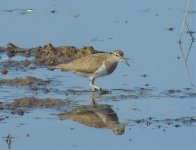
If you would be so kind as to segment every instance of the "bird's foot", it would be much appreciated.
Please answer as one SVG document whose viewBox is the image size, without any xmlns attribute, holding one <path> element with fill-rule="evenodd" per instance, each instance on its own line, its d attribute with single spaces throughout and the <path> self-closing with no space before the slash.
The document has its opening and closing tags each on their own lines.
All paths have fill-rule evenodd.
<svg viewBox="0 0 196 150">
<path fill-rule="evenodd" d="M 48 70 L 53 71 L 56 69 L 49 67 Z"/>
<path fill-rule="evenodd" d="M 111 91 L 104 89 L 101 88 L 93 84 L 90 84 L 90 86 L 93 93 L 95 90 L 101 91 L 100 92 L 101 95 L 107 94 L 111 94 Z"/>
<path fill-rule="evenodd" d="M 111 94 L 113 92 L 105 89 L 100 88 L 100 94 L 102 95 L 107 94 Z"/>
<path fill-rule="evenodd" d="M 99 88 L 95 88 L 91 90 L 93 91 L 91 92 L 95 92 L 95 90 L 99 91 L 100 93 L 100 95 L 109 94 L 111 94 L 113 92 L 106 89 Z"/>
<path fill-rule="evenodd" d="M 93 84 L 90 84 L 90 87 L 93 93 L 95 90 L 99 90 L 100 92 L 101 88 Z"/>
</svg>

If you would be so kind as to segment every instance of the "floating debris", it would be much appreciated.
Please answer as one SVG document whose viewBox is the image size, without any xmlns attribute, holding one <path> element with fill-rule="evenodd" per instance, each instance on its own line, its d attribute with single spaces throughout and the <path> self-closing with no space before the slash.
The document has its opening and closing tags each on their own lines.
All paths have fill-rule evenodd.
<svg viewBox="0 0 196 150">
<path fill-rule="evenodd" d="M 6 9 L 1 11 L 4 12 L 12 13 L 16 12 L 22 15 L 24 15 L 32 12 L 33 11 L 35 10 L 33 9 Z"/>
<path fill-rule="evenodd" d="M 170 28 L 166 28 L 166 30 L 171 31 L 175 30 L 174 29 L 173 27 L 168 27 Z"/>
<path fill-rule="evenodd" d="M 76 18 L 80 17 L 80 14 L 75 14 L 74 17 Z"/>
<path fill-rule="evenodd" d="M 50 12 L 53 14 L 57 13 L 56 12 L 56 10 L 51 10 Z"/>
<path fill-rule="evenodd" d="M 142 75 L 141 76 L 145 78 L 146 77 L 150 75 L 144 74 Z"/>
</svg>

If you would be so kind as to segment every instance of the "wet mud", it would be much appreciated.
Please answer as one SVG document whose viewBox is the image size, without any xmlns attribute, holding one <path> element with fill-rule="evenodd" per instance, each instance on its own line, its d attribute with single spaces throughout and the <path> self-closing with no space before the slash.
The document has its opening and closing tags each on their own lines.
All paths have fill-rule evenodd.
<svg viewBox="0 0 196 150">
<path fill-rule="evenodd" d="M 16 45 L 12 43 L 8 43 L 6 48 L 2 47 L 0 48 L 0 52 L 3 53 L 3 52 L 7 54 L 7 55 L 10 59 L 15 56 L 18 55 L 28 58 L 30 57 L 34 57 L 34 59 L 32 62 L 39 65 L 57 65 L 63 63 L 69 62 L 73 60 L 93 54 L 98 53 L 103 53 L 103 51 L 99 51 L 94 49 L 93 47 L 89 47 L 77 48 L 73 46 L 63 46 L 55 47 L 50 43 L 43 46 L 39 46 L 39 47 L 24 49 L 26 48 L 20 48 L 16 46 Z M 29 63 L 26 62 L 27 60 L 24 61 L 20 63 L 24 63 L 25 66 L 28 66 Z M 6 63 L 12 63 L 10 62 L 4 62 L 6 66 Z"/>
<path fill-rule="evenodd" d="M 19 77 L 12 79 L 0 79 L 0 85 L 12 85 L 10 86 L 14 85 L 18 85 L 23 86 L 36 84 L 39 85 L 43 85 L 51 82 L 49 80 L 45 80 L 39 79 L 35 77 L 29 76 L 24 76 L 26 77 L 18 78 Z"/>
<path fill-rule="evenodd" d="M 1 64 L 4 69 L 1 70 L 2 74 L 6 75 L 7 74 L 9 69 L 16 69 L 14 70 L 24 69 L 29 66 L 30 66 L 31 63 L 32 62 L 27 59 L 23 59 L 25 60 L 18 61 L 14 60 L 10 60 L 2 61 Z"/>
</svg>

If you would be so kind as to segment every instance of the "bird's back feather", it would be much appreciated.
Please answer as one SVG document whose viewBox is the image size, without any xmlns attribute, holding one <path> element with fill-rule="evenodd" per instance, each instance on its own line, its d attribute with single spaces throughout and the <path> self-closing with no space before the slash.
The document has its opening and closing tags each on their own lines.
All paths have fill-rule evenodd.
<svg viewBox="0 0 196 150">
<path fill-rule="evenodd" d="M 95 71 L 99 69 L 99 68 L 102 64 L 107 58 L 107 57 L 112 54 L 100 53 L 99 54 L 95 54 L 84 57 L 71 62 L 70 63 L 62 64 L 52 67 L 52 69 L 61 69 L 67 71 L 71 71 L 77 73 L 82 73 L 91 74 L 95 72 Z"/>
</svg>

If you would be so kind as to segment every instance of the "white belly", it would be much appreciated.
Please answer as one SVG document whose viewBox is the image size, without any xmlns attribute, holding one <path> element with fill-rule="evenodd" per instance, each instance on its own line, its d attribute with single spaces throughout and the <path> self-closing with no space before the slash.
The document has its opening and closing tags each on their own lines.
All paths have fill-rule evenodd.
<svg viewBox="0 0 196 150">
<path fill-rule="evenodd" d="M 100 69 L 97 69 L 94 73 L 89 76 L 89 77 L 93 78 L 91 77 L 95 78 L 103 76 L 108 75 L 107 69 L 105 65 L 106 64 L 102 64 L 99 68 Z"/>
</svg>

